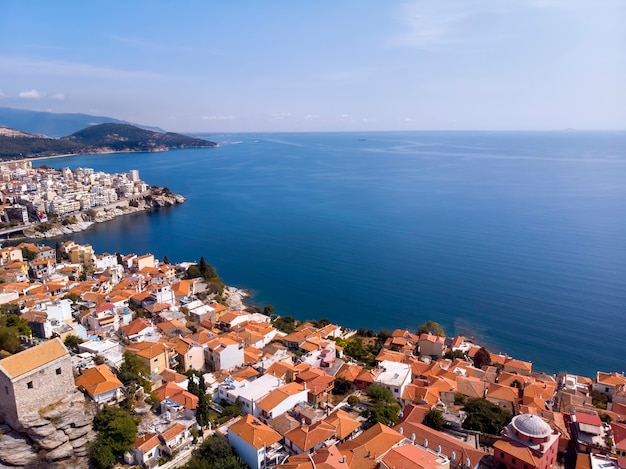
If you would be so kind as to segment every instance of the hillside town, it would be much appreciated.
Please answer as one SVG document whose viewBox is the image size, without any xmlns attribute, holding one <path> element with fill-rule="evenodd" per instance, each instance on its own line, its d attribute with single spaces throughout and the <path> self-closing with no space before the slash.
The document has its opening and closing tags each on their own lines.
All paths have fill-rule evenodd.
<svg viewBox="0 0 626 469">
<path fill-rule="evenodd" d="M 430 321 L 415 330 L 380 331 L 350 330 L 326 320 L 299 321 L 274 315 L 272 307 L 245 306 L 243 292 L 224 286 L 215 269 L 205 262 L 171 264 L 150 254 L 96 254 L 91 246 L 67 241 L 51 246 L 28 243 L 0 248 L 0 392 L 4 393 L 0 403 L 0 467 L 58 467 L 69 462 L 75 467 L 114 467 L 182 467 L 197 458 L 204 461 L 192 467 L 217 467 L 206 461 L 226 445 L 229 467 L 297 469 L 486 468 L 626 468 L 626 378 L 623 373 L 598 371 L 596 376 L 549 375 L 533 369 L 532 363 L 491 352 L 461 336 L 447 338 L 437 323 Z M 49 175 L 37 183 L 56 196 L 38 196 L 47 208 L 64 206 L 57 198 L 73 192 L 74 201 L 112 197 L 122 184 L 130 195 L 137 181 L 111 178 L 76 171 L 60 181 Z M 103 192 L 79 189 L 78 179 L 100 183 Z"/>
<path fill-rule="evenodd" d="M 111 174 L 86 168 L 56 170 L 43 165 L 33 168 L 31 160 L 0 164 L 0 219 L 0 230 L 7 233 L 23 231 L 29 237 L 50 237 L 84 230 L 94 222 L 106 220 L 122 214 L 145 209 L 147 196 L 151 201 L 161 192 L 140 179 L 138 170 L 132 170 L 127 173 L 119 173 Z M 184 202 L 184 197 L 172 194 L 166 194 L 168 200 L 156 201 L 158 205 L 168 205 Z"/>
</svg>

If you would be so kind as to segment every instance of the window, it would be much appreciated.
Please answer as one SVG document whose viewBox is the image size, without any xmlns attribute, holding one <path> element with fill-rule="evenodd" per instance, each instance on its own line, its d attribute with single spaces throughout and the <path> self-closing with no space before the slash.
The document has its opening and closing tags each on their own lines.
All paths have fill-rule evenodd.
<svg viewBox="0 0 626 469">
<path fill-rule="evenodd" d="M 5 392 L 8 396 L 9 393 L 9 389 L 8 386 L 5 386 Z"/>
<path fill-rule="evenodd" d="M 62 373 L 62 369 L 60 368 L 58 368 L 54 371 L 56 371 L 56 375 L 61 375 Z"/>
<path fill-rule="evenodd" d="M 30 381 L 28 382 L 27 383 L 27 388 L 29 389 L 33 389 L 33 383 L 34 382 Z"/>
<path fill-rule="evenodd" d="M 504 457 L 504 452 L 501 452 L 500 454 L 500 458 L 503 458 L 504 460 L 505 455 Z"/>
</svg>

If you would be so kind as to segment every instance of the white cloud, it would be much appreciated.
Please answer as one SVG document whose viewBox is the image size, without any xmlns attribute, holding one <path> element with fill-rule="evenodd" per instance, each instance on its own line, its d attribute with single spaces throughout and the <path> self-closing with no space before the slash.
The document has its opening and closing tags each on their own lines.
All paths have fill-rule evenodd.
<svg viewBox="0 0 626 469">
<path fill-rule="evenodd" d="M 304 119 L 309 120 L 314 120 L 319 118 L 321 116 L 314 114 L 308 114 L 304 116 Z"/>
<path fill-rule="evenodd" d="M 403 120 L 403 122 L 413 122 L 416 120 L 413 118 L 409 117 L 405 117 Z"/>
<path fill-rule="evenodd" d="M 201 118 L 202 120 L 213 121 L 217 121 L 232 120 L 236 118 L 235 116 L 229 115 L 219 115 L 215 116 L 202 116 Z"/>
<path fill-rule="evenodd" d="M 341 114 L 337 116 L 338 119 L 344 121 L 351 118 L 352 117 L 348 114 Z"/>
<path fill-rule="evenodd" d="M 39 91 L 35 90 L 37 89 L 33 89 L 29 91 L 23 91 L 18 94 L 18 97 L 24 99 L 37 99 L 41 97 L 42 96 Z"/>
<path fill-rule="evenodd" d="M 276 113 L 271 116 L 273 118 L 271 119 L 283 120 L 291 117 L 293 113 L 289 112 L 279 112 L 281 113 Z"/>
<path fill-rule="evenodd" d="M 33 59 L 25 57 L 0 57 L 0 70 L 7 71 L 5 74 L 17 75 L 40 76 L 56 76 L 78 78 L 92 78 L 105 80 L 120 79 L 162 79 L 171 78 L 171 76 L 164 75 L 151 72 L 126 70 L 107 67 L 89 64 L 54 60 L 45 60 Z"/>
<path fill-rule="evenodd" d="M 462 11 L 466 4 L 455 4 L 455 2 L 424 2 L 420 0 L 417 0 L 404 4 L 401 10 L 399 20 L 404 26 L 404 30 L 392 39 L 392 44 L 423 49 L 430 49 L 459 41 L 459 25 L 476 11 Z"/>
<path fill-rule="evenodd" d="M 0 98 L 6 97 L 6 95 L 0 88 Z"/>
<path fill-rule="evenodd" d="M 53 94 L 50 98 L 54 100 L 63 100 L 65 99 L 65 95 L 61 93 L 55 93 L 57 94 Z"/>
</svg>

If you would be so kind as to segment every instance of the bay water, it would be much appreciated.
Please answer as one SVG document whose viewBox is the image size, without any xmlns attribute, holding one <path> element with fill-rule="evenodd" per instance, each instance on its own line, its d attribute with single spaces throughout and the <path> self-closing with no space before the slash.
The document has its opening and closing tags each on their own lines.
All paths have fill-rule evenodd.
<svg viewBox="0 0 626 469">
<path fill-rule="evenodd" d="M 626 371 L 626 209 L 626 132 L 372 132 L 360 133 L 207 134 L 202 136 L 220 143 L 220 148 L 176 150 L 162 153 L 89 155 L 39 161 L 54 168 L 90 167 L 107 172 L 125 172 L 137 168 L 143 181 L 165 187 L 188 198 L 186 204 L 120 218 L 67 238 L 92 245 L 97 252 L 152 253 L 161 260 L 166 254 L 171 262 L 199 260 L 202 255 L 215 266 L 226 283 L 252 290 L 257 305 L 274 304 L 277 313 L 303 319 L 327 318 L 346 327 L 373 329 L 414 328 L 429 319 L 439 322 L 449 336 L 465 333 L 491 349 L 533 362 L 534 369 L 550 372 L 566 371 L 595 377 L 595 371 Z"/>
</svg>

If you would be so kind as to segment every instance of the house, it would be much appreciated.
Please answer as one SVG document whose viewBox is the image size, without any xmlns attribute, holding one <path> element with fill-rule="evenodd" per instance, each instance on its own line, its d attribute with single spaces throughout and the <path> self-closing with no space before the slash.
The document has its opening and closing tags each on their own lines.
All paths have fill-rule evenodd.
<svg viewBox="0 0 626 469">
<path fill-rule="evenodd" d="M 341 409 L 337 409 L 324 420 L 335 428 L 335 439 L 339 442 L 345 442 L 357 435 L 357 434 L 361 428 L 361 422 L 352 418 L 349 414 Z"/>
<path fill-rule="evenodd" d="M 301 372 L 296 377 L 296 382 L 305 384 L 308 391 L 309 401 L 308 401 L 311 405 L 316 406 L 329 401 L 330 394 L 334 386 L 335 381 L 334 377 L 319 369 L 311 368 Z"/>
<path fill-rule="evenodd" d="M 277 467 L 280 469 L 349 469 L 349 466 L 346 464 L 344 456 L 340 452 L 334 444 L 327 447 L 323 447 L 311 455 L 311 454 L 306 453 L 290 456 L 286 462 Z"/>
<path fill-rule="evenodd" d="M 394 469 L 398 468 L 409 469 L 450 469 L 450 460 L 444 455 L 418 445 L 407 444 L 407 445 L 398 446 L 393 448 L 384 456 L 380 462 L 380 469 Z"/>
<path fill-rule="evenodd" d="M 339 445 L 338 448 L 346 463 L 350 469 L 373 469 L 377 467 L 381 459 L 393 448 L 401 444 L 405 439 L 403 435 L 397 431 L 382 424 L 378 423 L 365 431 L 355 438 Z"/>
<path fill-rule="evenodd" d="M 90 399 L 99 404 L 103 404 L 118 401 L 122 394 L 123 385 L 119 380 L 109 369 L 106 365 L 98 365 L 91 368 L 84 370 L 81 375 L 76 378 L 75 382 L 76 386 L 86 394 Z"/>
<path fill-rule="evenodd" d="M 418 340 L 418 350 L 420 356 L 432 356 L 439 357 L 443 356 L 445 347 L 445 337 L 438 336 L 426 333 L 422 333 Z"/>
<path fill-rule="evenodd" d="M 381 371 L 375 379 L 376 383 L 386 386 L 393 394 L 396 399 L 401 399 L 406 387 L 411 381 L 411 365 L 386 360 L 380 363 L 380 369 Z"/>
<path fill-rule="evenodd" d="M 168 412 L 172 415 L 181 415 L 187 418 L 193 418 L 195 414 L 195 410 L 199 400 L 197 396 L 187 391 L 174 383 L 167 383 L 153 391 L 153 393 L 160 403 L 160 413 Z"/>
<path fill-rule="evenodd" d="M 183 338 L 175 338 L 170 341 L 177 353 L 176 359 L 185 372 L 190 369 L 200 370 L 204 370 L 205 360 L 205 350 L 203 346 L 187 337 Z"/>
<path fill-rule="evenodd" d="M 524 376 L 530 376 L 532 372 L 532 363 L 519 360 L 511 358 L 507 358 L 503 365 L 503 371 L 511 373 L 517 373 Z"/>
<path fill-rule="evenodd" d="M 212 340 L 206 344 L 205 356 L 207 365 L 211 371 L 225 370 L 229 371 L 244 364 L 244 345 L 233 340 L 227 337 L 220 336 Z"/>
<path fill-rule="evenodd" d="M 75 386 L 70 355 L 60 339 L 55 338 L 0 360 L 0 387 L 3 397 L 0 401 L 0 412 L 8 421 L 16 421 L 45 407 L 58 401 L 62 398 L 75 392 Z"/>
<path fill-rule="evenodd" d="M 613 373 L 606 373 L 598 371 L 596 379 L 592 386 L 592 390 L 606 395 L 611 402 L 617 392 L 622 388 L 626 388 L 626 379 L 623 373 L 611 372 Z"/>
<path fill-rule="evenodd" d="M 274 460 L 273 454 L 280 450 L 280 443 L 282 436 L 250 414 L 248 414 L 229 426 L 228 431 L 228 442 L 235 451 L 245 462 L 252 469 L 262 469 L 266 467 L 266 463 Z"/>
<path fill-rule="evenodd" d="M 147 467 L 155 467 L 158 463 L 158 459 L 162 456 L 160 448 L 161 442 L 158 435 L 154 433 L 150 433 L 137 437 L 130 451 L 133 458 L 133 463 Z"/>
<path fill-rule="evenodd" d="M 487 388 L 486 399 L 514 415 L 517 413 L 517 410 L 520 399 L 520 393 L 518 389 L 510 386 L 506 386 L 498 384 L 490 384 Z"/>
<path fill-rule="evenodd" d="M 162 444 L 162 452 L 171 455 L 175 452 L 188 445 L 191 441 L 191 435 L 188 428 L 180 423 L 176 423 L 159 434 L 159 439 Z"/>
<path fill-rule="evenodd" d="M 335 435 L 335 427 L 326 421 L 322 420 L 309 425 L 304 423 L 285 434 L 285 445 L 290 452 L 298 454 L 305 453 L 312 453 L 325 445 L 328 440 L 332 439 Z"/>
<path fill-rule="evenodd" d="M 122 336 L 134 342 L 140 342 L 144 340 L 148 337 L 153 336 L 155 332 L 155 328 L 152 323 L 152 322 L 145 318 L 139 317 L 128 324 L 128 325 L 120 327 L 119 331 Z"/>
<path fill-rule="evenodd" d="M 273 418 L 283 413 L 292 408 L 297 404 L 307 402 L 308 398 L 308 393 L 306 387 L 301 384 L 293 382 L 276 389 L 271 392 L 257 404 L 258 416 L 265 420 Z"/>
<path fill-rule="evenodd" d="M 170 359 L 174 357 L 175 352 L 169 344 L 162 342 L 142 342 L 138 343 L 134 343 L 127 346 L 126 350 L 134 354 L 142 360 L 149 368 L 151 373 L 158 373 L 166 369 L 170 368 Z"/>
<path fill-rule="evenodd" d="M 436 449 L 450 460 L 452 467 L 465 468 L 469 467 L 473 469 L 478 468 L 485 453 L 481 450 L 447 434 L 433 429 L 421 423 L 427 410 L 418 406 L 409 406 L 408 410 L 404 414 L 400 423 L 393 428 L 411 439 L 414 443 L 432 449 Z"/>
<path fill-rule="evenodd" d="M 556 430 L 552 430 L 550 426 L 540 417 L 530 414 L 522 414 L 514 417 L 509 424 L 503 431 L 503 438 L 495 443 L 493 457 L 494 467 L 524 467 L 528 469 L 545 469 L 553 467 L 557 461 L 559 434 Z"/>
<path fill-rule="evenodd" d="M 606 454 L 612 452 L 612 445 L 607 444 L 607 437 L 609 434 L 610 427 L 605 426 L 597 414 L 576 411 L 571 413 L 570 418 L 570 424 L 572 439 L 577 452 L 582 453 L 596 452 Z"/>
<path fill-rule="evenodd" d="M 240 403 L 241 409 L 244 414 L 252 414 L 258 417 L 260 414 L 257 404 L 271 392 L 279 388 L 285 384 L 284 381 L 274 376 L 266 374 L 257 379 L 250 381 L 244 379 L 238 380 L 230 376 L 225 379 L 218 387 L 217 393 L 213 394 L 215 398 L 229 402 L 231 404 L 236 402 Z"/>
</svg>

